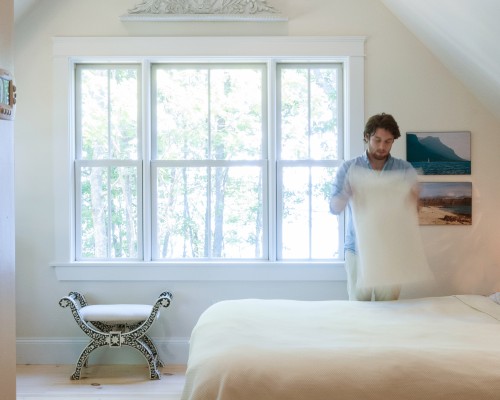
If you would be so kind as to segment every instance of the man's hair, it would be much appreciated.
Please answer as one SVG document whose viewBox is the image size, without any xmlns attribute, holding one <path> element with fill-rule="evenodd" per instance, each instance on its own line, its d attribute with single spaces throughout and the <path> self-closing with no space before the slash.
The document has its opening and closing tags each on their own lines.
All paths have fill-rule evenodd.
<svg viewBox="0 0 500 400">
<path fill-rule="evenodd" d="M 364 133 L 364 141 L 368 142 L 369 138 L 375 133 L 378 128 L 382 128 L 385 129 L 391 133 L 395 140 L 401 136 L 399 128 L 397 123 L 391 114 L 382 113 L 380 114 L 376 114 L 369 118 L 365 126 Z"/>
</svg>

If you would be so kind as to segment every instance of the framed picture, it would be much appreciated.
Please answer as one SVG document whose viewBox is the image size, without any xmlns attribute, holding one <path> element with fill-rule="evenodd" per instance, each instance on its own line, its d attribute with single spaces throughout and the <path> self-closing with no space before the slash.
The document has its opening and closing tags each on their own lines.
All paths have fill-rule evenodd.
<svg viewBox="0 0 500 400">
<path fill-rule="evenodd" d="M 418 215 L 420 225 L 472 225 L 472 182 L 420 182 L 419 210 Z"/>
<path fill-rule="evenodd" d="M 407 161 L 410 162 L 419 173 L 423 175 L 471 175 L 471 133 L 468 131 L 454 131 L 450 132 L 406 132 L 406 153 Z"/>
</svg>

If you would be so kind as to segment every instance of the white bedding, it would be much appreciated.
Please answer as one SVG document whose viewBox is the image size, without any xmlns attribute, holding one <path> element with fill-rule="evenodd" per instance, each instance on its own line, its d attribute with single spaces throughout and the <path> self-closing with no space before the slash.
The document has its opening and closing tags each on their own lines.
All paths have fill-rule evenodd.
<svg viewBox="0 0 500 400">
<path fill-rule="evenodd" d="M 414 182 L 408 180 L 402 171 L 387 171 L 381 172 L 359 167 L 351 167 L 349 171 L 349 180 L 353 194 L 352 202 L 354 223 L 356 229 L 359 260 L 358 287 L 372 287 L 413 283 L 433 282 L 433 277 L 425 253 L 418 222 L 417 205 L 411 193 L 413 188 Z"/>
<path fill-rule="evenodd" d="M 487 297 L 468 295 L 382 302 L 260 300 L 253 299 L 224 301 L 213 305 L 202 314 L 192 333 L 186 380 L 182 400 L 330 400 L 334 399 L 347 400 L 403 399 L 422 400 L 500 400 L 500 306 Z"/>
</svg>

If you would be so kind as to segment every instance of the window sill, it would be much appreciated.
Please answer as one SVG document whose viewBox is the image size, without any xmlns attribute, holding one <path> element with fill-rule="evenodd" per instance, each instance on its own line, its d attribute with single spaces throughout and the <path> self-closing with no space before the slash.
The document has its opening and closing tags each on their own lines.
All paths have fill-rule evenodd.
<svg viewBox="0 0 500 400">
<path fill-rule="evenodd" d="M 91 262 L 71 262 L 65 263 L 57 262 L 51 264 L 59 281 L 200 281 L 346 281 L 346 275 L 342 262 L 322 263 L 292 262 L 271 262 L 249 263 L 238 262 L 230 263 L 226 262 L 222 263 L 211 262 L 195 263 L 185 262 L 173 263 L 151 262 L 109 262 L 105 263 Z"/>
</svg>

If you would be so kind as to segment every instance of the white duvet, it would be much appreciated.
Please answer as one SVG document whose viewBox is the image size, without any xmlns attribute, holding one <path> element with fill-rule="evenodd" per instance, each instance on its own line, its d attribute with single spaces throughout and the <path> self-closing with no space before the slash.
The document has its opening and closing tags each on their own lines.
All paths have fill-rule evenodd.
<svg viewBox="0 0 500 400">
<path fill-rule="evenodd" d="M 202 314 L 192 333 L 186 380 L 182 400 L 328 400 L 391 400 L 401 399 L 424 400 L 486 400 L 500 399 L 500 305 L 485 296 L 466 295 L 385 302 L 259 300 L 254 299 L 225 301 L 213 305 Z"/>
</svg>

